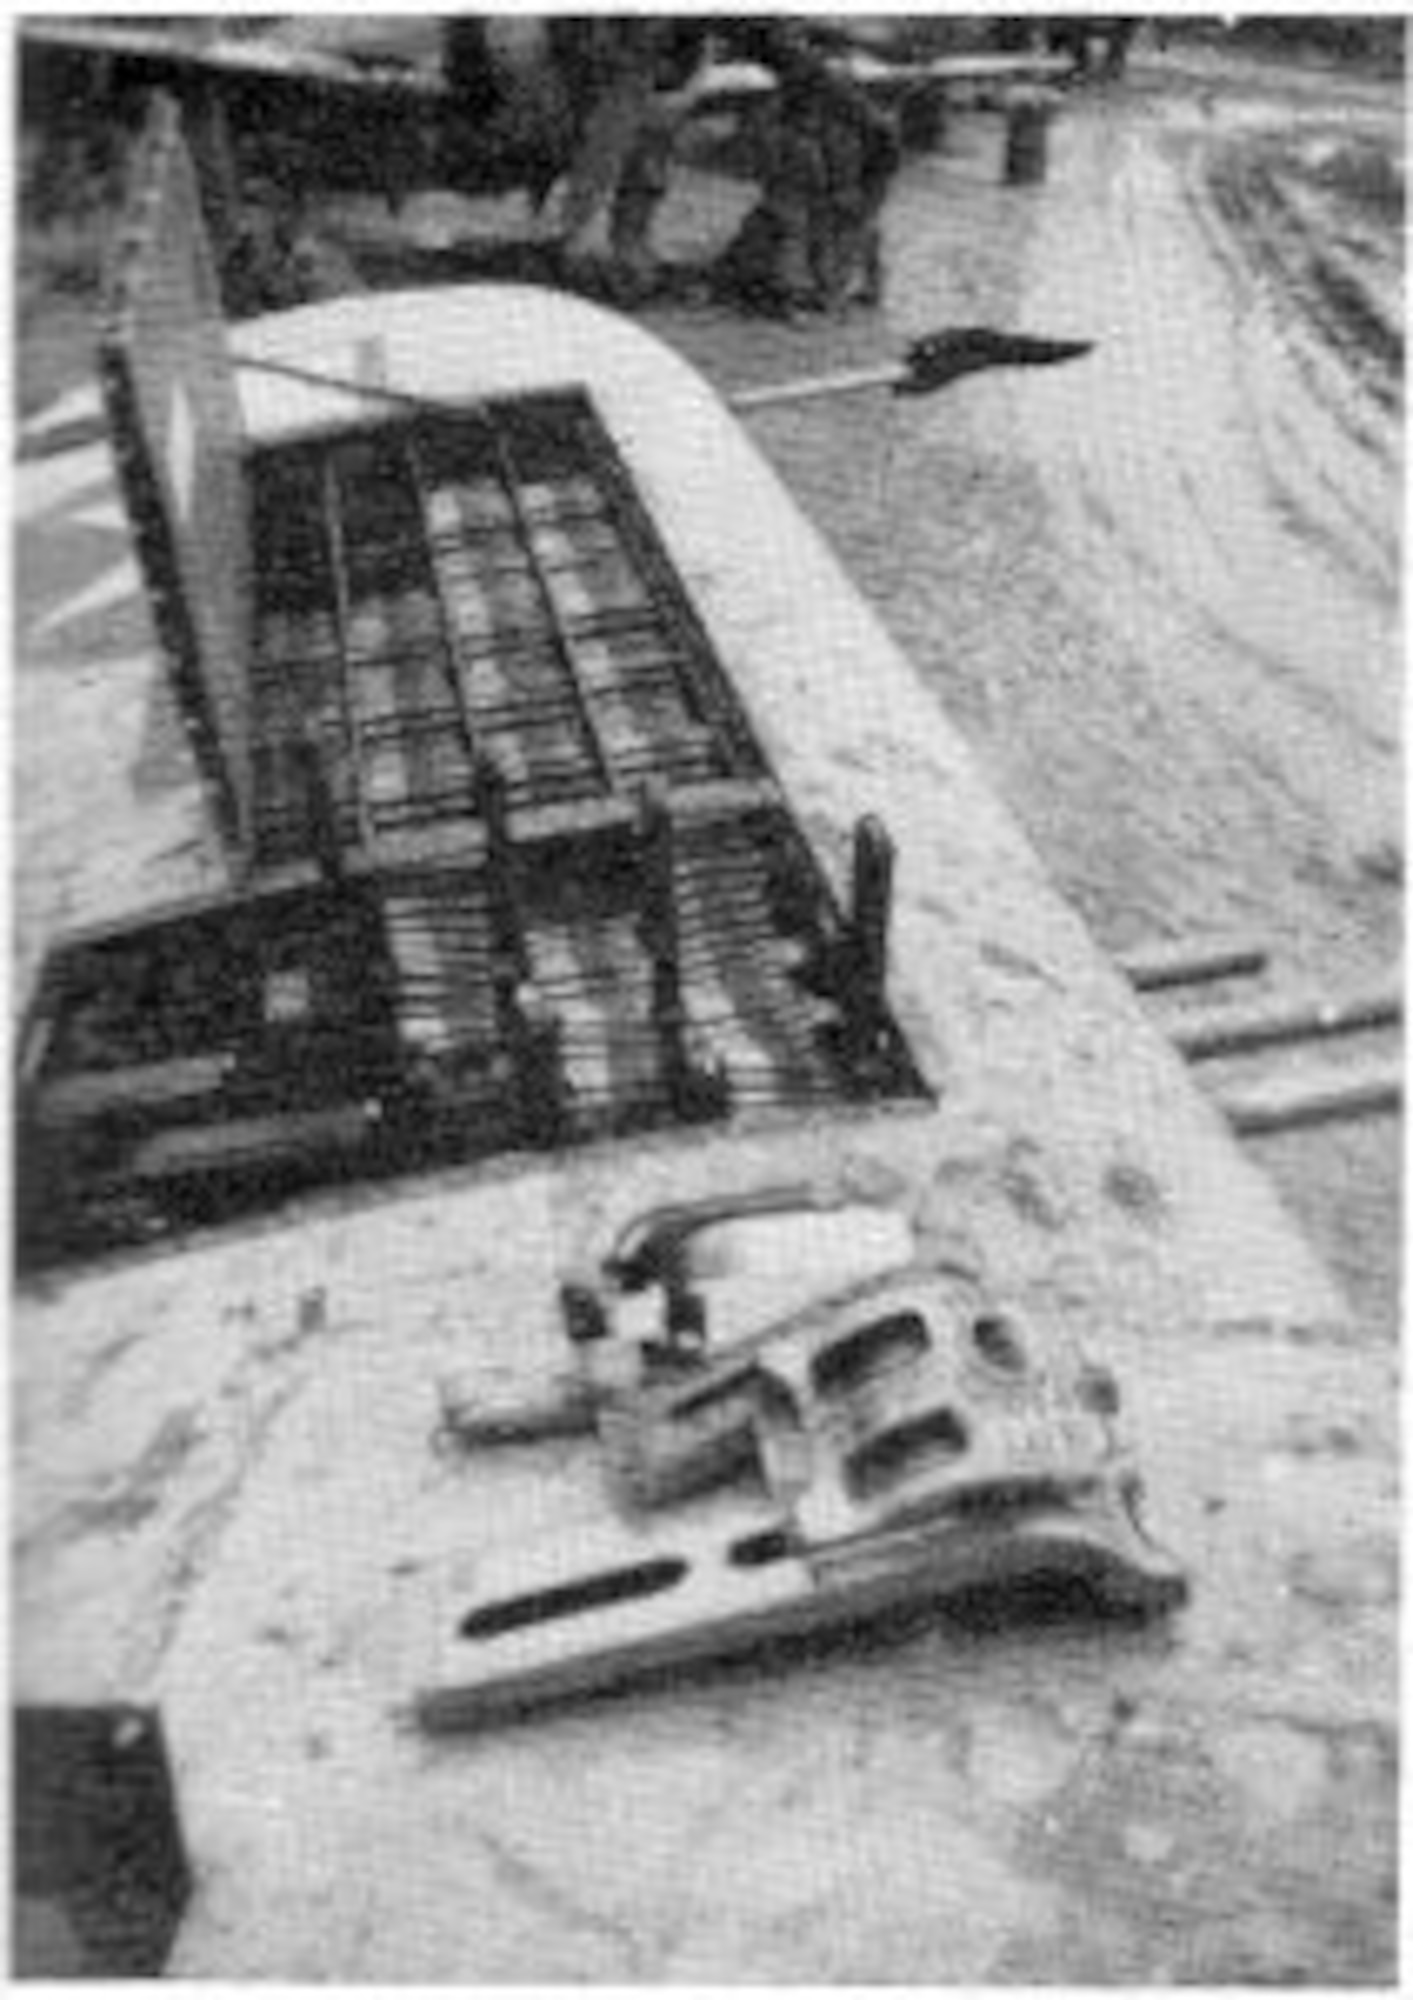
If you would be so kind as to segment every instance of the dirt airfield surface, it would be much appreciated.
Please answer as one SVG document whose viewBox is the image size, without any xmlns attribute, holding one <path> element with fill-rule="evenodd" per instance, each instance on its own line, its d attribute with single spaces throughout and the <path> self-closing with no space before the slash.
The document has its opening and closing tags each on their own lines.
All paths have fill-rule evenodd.
<svg viewBox="0 0 1413 2000">
<path fill-rule="evenodd" d="M 1094 355 L 1061 371 L 975 378 L 924 402 L 866 399 L 757 418 L 755 434 L 973 747 L 1055 878 L 1106 948 L 1238 930 L 1272 942 L 1271 991 L 1346 991 L 1393 975 L 1400 958 L 1402 871 L 1398 733 L 1399 235 L 1384 166 L 1402 141 L 1396 88 L 1176 53 L 1137 65 L 1128 84 L 1067 99 L 1043 188 L 1003 188 L 997 118 L 959 117 L 942 152 L 910 162 L 893 200 L 885 312 L 786 327 L 674 307 L 644 317 L 723 388 L 877 360 L 938 325 L 991 324 L 1096 341 Z M 890 1836 L 914 1794 L 916 1880 L 879 1882 L 876 1912 L 849 1923 L 850 1844 L 826 1855 L 807 1923 L 838 1948 L 823 1977 L 937 1977 L 935 1914 L 955 1919 L 956 1978 L 1384 1982 L 1393 1977 L 1396 1787 L 1393 1441 L 1386 1395 L 1397 1322 L 1399 1126 L 1387 1120 L 1262 1142 L 1259 1159 L 1351 1297 L 1358 1350 L 1326 1356 L 1340 1415 L 1293 1406 L 1300 1362 L 1252 1329 L 1242 1364 L 1271 1366 L 1269 1430 L 1300 1474 L 1269 1501 L 1275 1563 L 1325 1506 L 1342 1526 L 1281 1609 L 1316 1677 L 1191 1737 L 1201 1700 L 1124 1706 L 1097 1651 L 1042 1635 L 992 1671 L 980 1646 L 944 1681 L 907 1645 L 885 1677 L 907 1728 L 886 1743 L 865 1729 L 873 1655 L 803 1666 L 752 1695 L 730 1676 L 684 1693 L 681 1737 L 666 1703 L 645 1713 L 642 1773 L 677 1772 L 684 1878 L 703 1862 L 698 1952 L 673 1959 L 650 1942 L 685 1891 L 664 1875 L 661 1901 L 572 1908 L 555 1884 L 613 1861 L 591 1809 L 617 1797 L 609 1724 L 568 1725 L 583 1797 L 571 1805 L 527 1749 L 481 1774 L 542 1802 L 537 1868 L 488 1844 L 484 1868 L 524 1903 L 526 1935 L 487 1941 L 488 1963 L 535 1977 L 797 1977 L 799 1954 L 772 1907 L 796 1815 L 829 1797 L 867 1795 Z M 178 757 L 168 719 L 131 703 L 146 639 L 103 494 L 65 493 L 61 458 L 31 468 L 67 522 L 21 528 L 18 575 L 22 665 L 16 728 L 50 736 L 66 708 L 163 781 Z M 70 909 L 73 823 L 105 802 L 58 797 L 17 780 L 21 964 Z M 757 1853 L 737 1852 L 711 1817 L 713 1757 L 745 1727 L 790 1756 L 761 1766 Z M 748 191 L 689 168 L 668 200 L 662 245 L 685 258 L 720 240 Z M 908 1775 L 927 1742 L 943 1743 L 985 1827 L 968 1846 L 941 1808 L 935 1832 L 958 1872 L 939 1886 L 925 1805 Z M 368 1403 L 341 1409 L 337 1381 L 311 1399 L 283 1444 L 301 1477 L 371 1511 L 323 1449 Z M 263 1825 L 258 1773 L 247 1796 L 213 1797 L 199 1830 L 232 1854 Z M 73 592 L 88 586 L 78 617 L 106 635 L 86 687 L 42 670 L 75 636 Z M 171 845 L 195 882 L 212 866 L 189 796 L 171 786 Z M 227 1966 L 326 1978 L 327 1965 L 265 1964 L 250 1931 L 214 1937 Z M 383 1362 L 368 1379 L 410 1439 L 422 1421 L 403 1380 Z M 329 1706 L 329 1731 L 401 1770 L 348 1704 Z M 234 1567 L 264 1587 L 258 1509 L 234 1530 Z M 324 1583 L 286 1551 L 295 1625 Z M 1243 1650 L 1239 1604 L 1209 1612 L 1226 1659 Z M 1206 1352 L 1217 1432 L 1231 1353 Z M 110 885 L 142 900 L 142 867 L 117 852 Z M 738 1956 L 705 1917 L 713 1902 L 732 1911 Z M 200 1698 L 177 1687 L 217 1734 L 224 1693 Z M 343 1778 L 324 1747 L 329 1813 L 341 1811 Z M 465 1774 L 439 1779 L 449 1830 Z M 268 1716 L 273 1758 L 294 1721 Z M 322 1896 L 338 1901 L 333 1835 Z"/>
</svg>

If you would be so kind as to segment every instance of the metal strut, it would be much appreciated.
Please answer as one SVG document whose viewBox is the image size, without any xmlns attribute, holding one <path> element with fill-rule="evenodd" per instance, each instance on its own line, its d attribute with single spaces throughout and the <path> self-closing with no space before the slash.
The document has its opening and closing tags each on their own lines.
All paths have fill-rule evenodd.
<svg viewBox="0 0 1413 2000">
<path fill-rule="evenodd" d="M 738 414 L 749 415 L 759 410 L 882 389 L 909 396 L 930 395 L 968 374 L 992 368 L 1047 366 L 1082 358 L 1093 350 L 1093 342 L 1028 335 L 984 327 L 944 328 L 913 340 L 901 360 L 726 393 L 723 400 Z M 409 410 L 465 416 L 469 405 L 270 358 L 237 354 L 236 367 Z"/>
</svg>

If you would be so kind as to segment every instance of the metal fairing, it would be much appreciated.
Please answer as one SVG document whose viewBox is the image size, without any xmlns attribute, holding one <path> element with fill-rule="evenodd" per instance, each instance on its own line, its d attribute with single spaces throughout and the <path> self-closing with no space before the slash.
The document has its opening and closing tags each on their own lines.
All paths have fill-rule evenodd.
<svg viewBox="0 0 1413 2000">
<path fill-rule="evenodd" d="M 609 1402 L 598 1422 L 607 1465 L 627 1518 L 589 1544 L 515 1549 L 502 1582 L 483 1572 L 475 1589 L 448 1573 L 431 1672 L 416 1705 L 426 1728 L 463 1728 L 761 1642 L 857 1620 L 910 1600 L 1071 1591 L 1112 1611 L 1144 1616 L 1170 1610 L 1187 1595 L 1182 1570 L 1141 1528 L 1138 1478 L 1114 1424 L 1119 1394 L 1111 1376 L 1047 1329 L 1044 1337 L 968 1277 L 919 1266 L 883 1274 L 811 1305 L 711 1358 Z M 719 1487 L 743 1488 L 754 1512 L 725 1527 L 683 1515 L 678 1530 L 645 1537 L 633 1513 L 677 1508 Z"/>
</svg>

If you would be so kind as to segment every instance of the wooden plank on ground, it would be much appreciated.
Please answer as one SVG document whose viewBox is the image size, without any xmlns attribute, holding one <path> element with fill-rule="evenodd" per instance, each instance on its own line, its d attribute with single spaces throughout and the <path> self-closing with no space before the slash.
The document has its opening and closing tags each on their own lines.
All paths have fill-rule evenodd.
<svg viewBox="0 0 1413 2000">
<path fill-rule="evenodd" d="M 1334 1001 L 1314 999 L 1287 1000 L 1278 999 L 1225 1007 L 1175 1022 L 1169 1031 L 1175 1045 L 1190 1061 L 1204 1060 L 1293 1043 L 1328 1038 L 1398 1025 L 1402 1017 L 1402 996 L 1395 988 Z"/>
<path fill-rule="evenodd" d="M 1315 1076 L 1275 1080 L 1224 1091 L 1216 1100 L 1234 1131 L 1243 1136 L 1258 1136 L 1330 1122 L 1394 1113 L 1401 1108 L 1403 1093 L 1402 1064 L 1394 1060 L 1357 1069 L 1331 1066 Z"/>
</svg>

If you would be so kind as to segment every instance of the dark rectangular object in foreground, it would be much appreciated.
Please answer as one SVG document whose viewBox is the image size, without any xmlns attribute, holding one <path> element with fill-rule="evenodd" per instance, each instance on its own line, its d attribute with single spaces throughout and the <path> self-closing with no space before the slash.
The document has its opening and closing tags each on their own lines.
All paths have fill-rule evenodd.
<svg viewBox="0 0 1413 2000">
<path fill-rule="evenodd" d="M 13 1971 L 19 1979 L 155 1977 L 165 1965 L 190 1889 L 190 1874 L 178 1824 L 176 1802 L 160 1719 L 152 1710 L 118 1704 L 101 1706 L 19 1706 L 14 1713 L 14 1809 L 15 1889 Z"/>
</svg>

